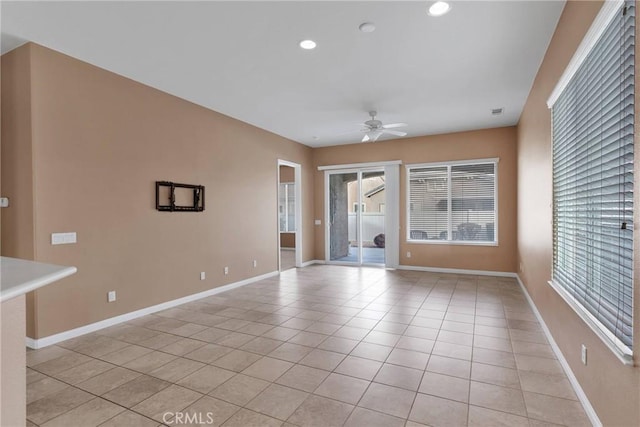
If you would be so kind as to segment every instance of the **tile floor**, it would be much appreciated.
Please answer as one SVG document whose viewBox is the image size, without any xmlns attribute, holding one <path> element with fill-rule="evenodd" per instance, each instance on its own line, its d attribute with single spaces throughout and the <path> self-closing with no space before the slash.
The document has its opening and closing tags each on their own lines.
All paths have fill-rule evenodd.
<svg viewBox="0 0 640 427">
<path fill-rule="evenodd" d="M 27 426 L 148 426 L 184 424 L 238 426 L 521 426 L 590 425 L 523 294 L 513 279 L 334 266 L 314 266 L 286 271 L 275 277 L 28 353 Z"/>
</svg>

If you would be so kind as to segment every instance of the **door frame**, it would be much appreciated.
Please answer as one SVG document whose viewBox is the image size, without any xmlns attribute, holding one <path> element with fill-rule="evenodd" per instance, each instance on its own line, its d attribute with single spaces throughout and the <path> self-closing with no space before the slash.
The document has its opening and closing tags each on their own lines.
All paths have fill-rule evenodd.
<svg viewBox="0 0 640 427">
<path fill-rule="evenodd" d="M 279 218 L 279 208 L 278 208 L 280 193 L 280 165 L 294 168 L 294 183 L 295 205 L 294 213 L 295 217 L 295 266 L 298 268 L 302 267 L 302 244 L 303 240 L 302 213 L 302 168 L 301 164 L 281 159 L 277 159 L 277 191 L 276 214 L 277 248 L 278 271 L 281 271 L 281 242 Z"/>
</svg>

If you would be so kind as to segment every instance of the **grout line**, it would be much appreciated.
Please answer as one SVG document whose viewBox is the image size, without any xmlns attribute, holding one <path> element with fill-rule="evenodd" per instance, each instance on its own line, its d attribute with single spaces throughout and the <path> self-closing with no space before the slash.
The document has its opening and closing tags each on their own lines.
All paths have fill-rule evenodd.
<svg viewBox="0 0 640 427">
<path fill-rule="evenodd" d="M 94 396 L 93 398 L 86 401 L 72 408 L 45 421 L 46 423 L 67 413 L 79 407 L 96 398 L 99 398 L 107 401 L 121 407 L 125 409 L 136 413 L 155 422 L 156 421 L 150 418 L 145 415 L 133 410 L 132 408 L 128 408 L 116 402 L 110 400 L 87 390 L 81 388 L 76 385 L 67 382 L 51 375 L 45 373 L 34 368 L 33 366 L 29 368 L 36 371 L 41 374 L 60 382 L 64 383 L 73 388 Z M 108 362 L 102 361 L 108 363 L 114 366 L 114 367 L 98 375 L 109 371 L 118 367 L 123 367 L 121 366 L 112 364 Z M 50 394 L 30 403 L 33 403 L 43 399 L 49 397 L 55 393 Z M 114 389 L 133 381 L 139 377 L 137 377 L 119 386 L 114 388 Z M 164 390 L 172 384 L 164 388 L 160 391 Z M 88 380 L 95 377 L 94 376 L 87 379 Z M 114 417 L 118 415 L 123 412 L 114 415 Z M 105 394 L 112 390 L 110 390 L 104 393 Z M 66 370 L 59 372 L 61 373 L 66 371 Z M 108 421 L 106 419 L 103 423 Z M 33 424 L 37 424 L 31 421 Z M 93 358 L 97 361 L 98 359 Z M 90 355 L 86 357 L 91 357 Z M 155 392 L 152 396 L 156 394 Z M 74 369 L 73 368 L 68 369 Z M 137 372 L 137 371 L 131 370 Z M 72 351 L 74 350 L 69 350 Z M 77 353 L 80 354 L 82 353 Z M 45 363 L 47 362 L 42 362 Z M 129 368 L 124 368 L 127 369 Z"/>
</svg>

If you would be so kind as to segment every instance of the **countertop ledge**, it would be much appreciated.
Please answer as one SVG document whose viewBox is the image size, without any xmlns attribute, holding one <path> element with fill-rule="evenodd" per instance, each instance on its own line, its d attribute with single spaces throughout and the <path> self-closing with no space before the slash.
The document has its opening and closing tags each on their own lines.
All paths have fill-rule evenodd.
<svg viewBox="0 0 640 427">
<path fill-rule="evenodd" d="M 77 271 L 76 267 L 61 266 L 8 257 L 0 257 L 0 303 L 10 299 L 30 292 L 73 274 Z"/>
</svg>

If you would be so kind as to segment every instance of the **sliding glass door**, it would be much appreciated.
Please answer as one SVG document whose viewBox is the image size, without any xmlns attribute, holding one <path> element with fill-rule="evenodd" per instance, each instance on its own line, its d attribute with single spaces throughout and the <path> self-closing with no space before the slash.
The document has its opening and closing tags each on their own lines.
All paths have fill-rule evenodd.
<svg viewBox="0 0 640 427">
<path fill-rule="evenodd" d="M 384 169 L 366 170 L 346 170 L 328 171 L 327 190 L 328 199 L 326 216 L 328 227 L 327 243 L 328 247 L 328 261 L 336 263 L 385 265 L 385 217 L 386 199 L 385 176 Z"/>
</svg>

